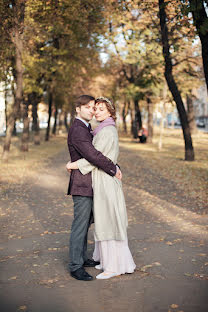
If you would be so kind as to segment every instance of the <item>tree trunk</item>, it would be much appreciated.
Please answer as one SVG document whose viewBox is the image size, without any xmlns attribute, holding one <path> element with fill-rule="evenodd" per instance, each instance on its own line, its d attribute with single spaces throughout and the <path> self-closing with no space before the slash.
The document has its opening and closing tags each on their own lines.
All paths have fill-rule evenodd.
<svg viewBox="0 0 208 312">
<path fill-rule="evenodd" d="M 16 122 L 17 118 L 15 118 L 14 121 L 14 128 L 13 126 L 12 136 L 17 136 Z"/>
<path fill-rule="evenodd" d="M 187 94 L 187 106 L 188 120 L 191 133 L 192 134 L 196 134 L 198 131 L 196 124 L 195 117 L 194 108 L 193 103 L 192 96 L 191 94 Z"/>
<path fill-rule="evenodd" d="M 8 157 L 10 149 L 12 133 L 14 126 L 15 119 L 18 113 L 22 101 L 23 85 L 23 78 L 22 57 L 23 43 L 22 36 L 17 27 L 14 30 L 14 37 L 12 37 L 15 46 L 15 50 L 16 80 L 16 86 L 15 99 L 14 103 L 13 108 L 8 117 L 8 125 L 6 133 L 6 135 L 4 143 L 2 159 L 4 160 L 8 160 Z"/>
<path fill-rule="evenodd" d="M 19 113 L 20 112 L 20 108 L 18 111 L 18 112 L 15 117 L 14 121 L 14 125 L 12 133 L 12 136 L 17 136 L 16 121 L 19 117 L 20 120 L 21 117 Z M 12 91 L 14 98 L 15 101 L 15 82 L 17 78 L 16 74 L 15 63 L 15 61 L 13 65 L 14 67 L 14 68 L 12 72 L 13 72 L 14 82 L 12 84 Z"/>
<path fill-rule="evenodd" d="M 163 138 L 164 126 L 166 114 L 166 106 L 167 90 L 167 85 L 168 84 L 164 83 L 163 94 L 163 103 L 162 112 L 162 116 L 160 124 L 160 133 L 158 147 L 159 150 L 162 150 Z"/>
<path fill-rule="evenodd" d="M 29 100 L 32 105 L 32 114 L 33 122 L 32 129 L 34 133 L 34 144 L 36 145 L 40 145 L 40 133 L 39 129 L 38 112 L 38 105 L 40 98 L 36 92 L 34 92 L 29 95 Z"/>
<path fill-rule="evenodd" d="M 54 122 L 53 129 L 52 130 L 52 134 L 55 135 L 56 135 L 57 122 L 58 112 L 58 108 L 56 103 L 55 107 Z"/>
<path fill-rule="evenodd" d="M 133 136 L 134 126 L 134 122 L 133 109 L 131 103 L 132 102 L 128 102 L 128 104 L 130 111 L 131 125 L 131 133 Z"/>
<path fill-rule="evenodd" d="M 133 136 L 135 139 L 138 138 L 138 132 L 140 128 L 141 130 L 142 125 L 142 121 L 141 114 L 139 106 L 138 100 L 136 97 L 134 100 L 134 106 L 135 116 L 133 124 Z"/>
<path fill-rule="evenodd" d="M 23 106 L 23 122 L 24 126 L 22 136 L 21 147 L 21 151 L 25 152 L 29 150 L 29 126 L 28 109 L 28 101 L 24 101 Z"/>
<path fill-rule="evenodd" d="M 127 132 L 126 117 L 128 112 L 128 108 L 126 100 L 123 105 L 122 113 L 123 123 L 123 130 L 126 134 Z"/>
<path fill-rule="evenodd" d="M 75 116 L 75 108 L 73 104 L 72 105 L 70 108 L 70 126 L 69 124 L 70 128 L 74 120 Z"/>
<path fill-rule="evenodd" d="M 142 127 L 142 120 L 141 113 L 139 105 L 138 99 L 134 99 L 135 113 L 136 119 L 135 117 L 137 125 L 137 130 L 140 130 Z"/>
<path fill-rule="evenodd" d="M 5 82 L 4 99 L 5 97 L 5 125 L 7 130 L 7 117 L 8 103 L 8 98 L 7 100 L 8 95 L 7 82 Z"/>
<path fill-rule="evenodd" d="M 147 98 L 147 102 L 148 118 L 148 134 L 147 141 L 148 143 L 152 143 L 153 133 L 153 104 L 150 98 L 148 96 Z"/>
<path fill-rule="evenodd" d="M 62 109 L 60 113 L 58 113 L 58 123 L 59 127 L 58 128 L 58 132 L 61 134 L 63 130 L 63 126 L 65 123 L 65 115 L 62 111 Z"/>
<path fill-rule="evenodd" d="M 208 38 L 207 23 L 208 17 L 205 9 L 204 2 L 203 0 L 189 0 L 190 5 L 194 23 L 196 27 L 198 35 L 199 35 L 202 47 L 202 53 L 203 65 L 205 77 L 207 88 L 208 90 Z"/>
<path fill-rule="evenodd" d="M 51 90 L 49 92 L 48 109 L 48 125 L 46 131 L 45 141 L 49 141 L 50 135 L 50 123 L 52 110 L 53 94 Z"/>
<path fill-rule="evenodd" d="M 65 112 L 64 115 L 64 124 L 66 128 L 66 129 L 68 133 L 69 127 L 67 121 L 67 112 Z"/>
<path fill-rule="evenodd" d="M 192 161 L 194 160 L 194 150 L 193 148 L 191 134 L 189 126 L 188 120 L 182 99 L 181 95 L 179 91 L 176 83 L 173 76 L 172 71 L 172 61 L 170 53 L 170 48 L 168 36 L 168 29 L 166 24 L 167 16 L 166 18 L 165 5 L 164 0 L 159 0 L 159 7 L 160 23 L 162 39 L 163 50 L 163 54 L 165 61 L 165 77 L 169 88 L 172 94 L 174 100 L 176 104 L 180 119 L 182 127 L 185 144 L 185 160 Z"/>
</svg>

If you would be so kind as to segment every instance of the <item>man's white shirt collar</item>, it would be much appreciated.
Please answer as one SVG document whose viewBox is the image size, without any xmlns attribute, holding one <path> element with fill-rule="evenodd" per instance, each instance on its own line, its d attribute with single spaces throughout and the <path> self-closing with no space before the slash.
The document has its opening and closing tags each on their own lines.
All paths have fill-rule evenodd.
<svg viewBox="0 0 208 312">
<path fill-rule="evenodd" d="M 76 117 L 76 119 L 78 119 L 84 123 L 88 128 L 89 124 L 89 123 L 86 122 L 86 121 L 79 117 Z"/>
</svg>

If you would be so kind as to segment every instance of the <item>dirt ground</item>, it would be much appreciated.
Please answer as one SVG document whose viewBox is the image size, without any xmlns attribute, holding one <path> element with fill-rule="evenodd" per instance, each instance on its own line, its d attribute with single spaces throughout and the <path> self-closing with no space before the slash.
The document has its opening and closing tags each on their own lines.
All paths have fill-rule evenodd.
<svg viewBox="0 0 208 312">
<path fill-rule="evenodd" d="M 70 228 L 73 217 L 73 206 L 71 197 L 66 195 L 69 178 L 64 166 L 69 159 L 65 138 L 57 139 L 52 150 L 49 144 L 44 151 L 44 164 L 33 160 L 21 159 L 2 167 L 1 175 L 0 222 L 0 312 L 24 311 L 33 312 L 101 312 L 119 311 L 138 312 L 171 312 L 203 312 L 208 311 L 208 224 L 206 195 L 207 184 L 207 173 L 205 140 L 195 143 L 198 149 L 197 162 L 190 164 L 181 160 L 183 151 L 178 153 L 179 145 L 167 139 L 161 153 L 158 152 L 155 144 L 145 146 L 121 136 L 119 164 L 123 173 L 123 187 L 127 204 L 129 223 L 128 236 L 130 248 L 137 266 L 135 273 L 124 275 L 103 281 L 94 279 L 90 282 L 77 281 L 70 276 L 67 269 Z M 93 226 L 89 234 L 89 255 L 93 253 Z M 86 270 L 95 277 L 98 272 L 93 267 Z M 53 157 L 48 157 L 53 149 Z M 9 180 L 8 172 L 13 177 Z"/>
</svg>

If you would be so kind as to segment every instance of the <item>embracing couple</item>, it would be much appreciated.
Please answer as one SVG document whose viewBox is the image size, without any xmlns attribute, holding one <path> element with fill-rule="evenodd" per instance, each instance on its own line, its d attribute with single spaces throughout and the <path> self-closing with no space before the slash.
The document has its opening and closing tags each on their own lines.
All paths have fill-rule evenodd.
<svg viewBox="0 0 208 312">
<path fill-rule="evenodd" d="M 74 206 L 74 218 L 71 229 L 70 242 L 70 259 L 69 268 L 71 276 L 79 280 L 89 281 L 94 278 L 85 271 L 84 267 L 94 267 L 102 272 L 95 277 L 98 279 L 106 279 L 126 273 L 133 273 L 136 266 L 134 262 L 128 246 L 127 231 L 128 222 L 125 201 L 122 189 L 121 179 L 122 175 L 117 163 L 119 148 L 118 135 L 115 123 L 116 117 L 115 106 L 110 100 L 104 97 L 100 97 L 95 100 L 92 96 L 86 95 L 82 95 L 75 101 L 76 111 L 76 117 L 68 133 L 68 145 L 71 161 L 67 163 L 66 168 L 71 173 L 69 185 L 68 194 L 72 195 Z M 88 230 L 94 218 L 94 232 L 95 246 L 93 255 L 93 259 L 88 259 L 87 252 L 87 240 Z M 89 122 L 94 115 L 99 124 L 92 132 Z"/>
</svg>

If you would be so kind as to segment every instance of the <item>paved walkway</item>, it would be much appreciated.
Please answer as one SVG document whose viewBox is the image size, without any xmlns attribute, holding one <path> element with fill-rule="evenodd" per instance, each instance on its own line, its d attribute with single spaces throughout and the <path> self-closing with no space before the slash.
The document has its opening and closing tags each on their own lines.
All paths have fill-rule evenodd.
<svg viewBox="0 0 208 312">
<path fill-rule="evenodd" d="M 24 311 L 35 312 L 103 312 L 117 311 L 140 312 L 170 311 L 199 312 L 208 312 L 208 264 L 207 243 L 208 237 L 206 216 L 201 216 L 193 212 L 196 202 L 192 199 L 185 196 L 172 181 L 166 180 L 145 165 L 145 161 L 140 157 L 138 152 L 122 147 L 119 160 L 123 173 L 123 185 L 127 203 L 129 220 L 129 244 L 138 268 L 135 273 L 114 278 L 105 281 L 95 280 L 91 282 L 77 281 L 70 277 L 67 271 L 69 234 L 73 215 L 73 207 L 71 198 L 65 195 L 69 178 L 65 170 L 65 164 L 69 158 L 67 150 L 61 151 L 40 174 L 19 185 L 10 185 L 0 202 L 3 211 L 0 225 L 1 233 L 0 256 L 1 285 L 0 292 L 0 312 Z M 92 228 L 89 237 L 90 254 L 94 250 Z M 88 272 L 94 276 L 98 272 L 91 267 Z"/>
</svg>

